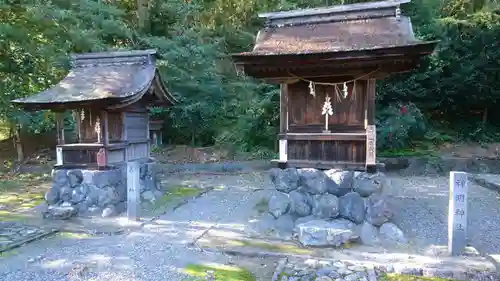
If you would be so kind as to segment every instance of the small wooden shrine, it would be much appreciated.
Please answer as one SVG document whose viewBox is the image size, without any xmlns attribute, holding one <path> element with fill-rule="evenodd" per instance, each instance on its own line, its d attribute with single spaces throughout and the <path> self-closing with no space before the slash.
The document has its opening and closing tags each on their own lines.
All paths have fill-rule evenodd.
<svg viewBox="0 0 500 281">
<path fill-rule="evenodd" d="M 156 65 L 156 50 L 143 50 L 139 51 L 126 51 L 95 53 L 77 54 L 72 56 L 72 68 L 67 76 L 61 82 L 49 89 L 35 95 L 13 101 L 13 103 L 31 111 L 44 109 L 56 112 L 57 118 L 57 163 L 56 167 L 61 169 L 94 168 L 104 169 L 133 160 L 148 159 L 150 154 L 149 106 L 169 106 L 176 103 L 176 99 L 170 94 L 161 81 Z M 65 140 L 63 120 L 65 111 L 72 111 L 76 129 L 76 135 L 74 140 Z"/>
<path fill-rule="evenodd" d="M 236 67 L 247 75 L 281 85 L 280 110 L 279 160 L 275 160 L 282 166 L 324 168 L 344 168 L 376 170 L 375 80 L 395 73 L 409 71 L 417 67 L 421 58 L 433 52 L 437 42 L 423 42 L 415 38 L 409 18 L 401 14 L 400 5 L 411 1 L 406 0 L 364 3 L 260 14 L 259 17 L 266 19 L 266 25 L 257 35 L 253 51 L 232 55 Z"/>
<path fill-rule="evenodd" d="M 163 135 L 162 131 L 164 123 L 164 122 L 165 121 L 161 120 L 152 119 L 149 126 L 150 134 L 151 145 L 155 147 L 159 147 L 163 145 Z"/>
</svg>

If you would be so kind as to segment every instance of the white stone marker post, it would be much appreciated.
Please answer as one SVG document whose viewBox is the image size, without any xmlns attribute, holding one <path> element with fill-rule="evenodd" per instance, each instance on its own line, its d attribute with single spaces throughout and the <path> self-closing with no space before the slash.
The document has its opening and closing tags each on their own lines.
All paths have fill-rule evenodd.
<svg viewBox="0 0 500 281">
<path fill-rule="evenodd" d="M 459 255 L 463 253 L 465 249 L 467 236 L 467 205 L 468 181 L 466 172 L 451 171 L 450 173 L 449 192 L 449 203 L 448 226 L 448 253 L 453 256 Z"/>
<path fill-rule="evenodd" d="M 127 216 L 130 221 L 138 221 L 140 214 L 140 166 L 139 162 L 135 161 L 128 161 L 127 164 Z"/>
</svg>

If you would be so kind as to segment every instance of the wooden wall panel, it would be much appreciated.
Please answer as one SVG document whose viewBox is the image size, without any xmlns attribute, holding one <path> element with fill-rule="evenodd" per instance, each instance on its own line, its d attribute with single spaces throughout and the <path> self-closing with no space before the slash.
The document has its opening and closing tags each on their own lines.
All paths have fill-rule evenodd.
<svg viewBox="0 0 500 281">
<path fill-rule="evenodd" d="M 125 161 L 125 157 L 126 149 L 115 149 L 117 150 L 112 150 L 108 151 L 108 163 L 111 164 L 122 163 Z"/>
<path fill-rule="evenodd" d="M 350 140 L 326 141 L 306 140 L 288 140 L 288 157 L 291 161 L 296 160 L 319 161 L 345 163 L 365 163 L 366 155 L 366 142 L 361 140 L 352 141 Z"/>
<path fill-rule="evenodd" d="M 108 122 L 109 142 L 112 143 L 120 142 L 122 141 L 123 121 L 121 116 L 121 112 L 108 112 Z"/>
<path fill-rule="evenodd" d="M 150 156 L 149 152 L 149 141 L 145 142 L 143 142 L 130 144 L 127 148 L 127 152 L 126 158 L 127 156 L 127 161 L 147 158 Z"/>
<path fill-rule="evenodd" d="M 125 124 L 127 132 L 127 141 L 138 141 L 147 140 L 149 134 L 148 127 L 149 117 L 146 112 L 142 113 L 134 112 L 126 112 L 125 119 Z"/>
<path fill-rule="evenodd" d="M 346 98 L 336 93 L 335 86 L 329 85 L 315 85 L 315 96 L 311 95 L 308 83 L 304 82 L 300 82 L 288 85 L 288 89 L 289 97 L 288 101 L 289 119 L 289 132 L 322 132 L 325 124 L 325 117 L 321 114 L 323 105 L 325 101 L 326 95 L 330 96 L 334 114 L 329 117 L 329 128 L 333 131 L 338 131 L 343 132 L 364 130 L 364 126 L 366 99 L 366 81 L 357 81 L 348 83 L 348 97 Z M 340 85 L 338 90 L 342 91 L 342 86 Z"/>
</svg>

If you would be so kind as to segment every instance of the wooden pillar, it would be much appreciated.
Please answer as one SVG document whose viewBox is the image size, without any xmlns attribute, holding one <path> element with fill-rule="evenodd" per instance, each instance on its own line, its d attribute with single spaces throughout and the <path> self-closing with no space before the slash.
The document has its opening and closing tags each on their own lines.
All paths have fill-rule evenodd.
<svg viewBox="0 0 500 281">
<path fill-rule="evenodd" d="M 105 146 L 109 145 L 109 131 L 108 116 L 108 112 L 104 110 L 102 110 L 100 116 L 100 127 L 101 143 L 105 145 Z"/>
<path fill-rule="evenodd" d="M 105 146 L 99 150 L 97 157 L 97 161 L 98 167 L 107 167 L 108 165 L 108 156 L 109 134 L 108 113 L 106 110 L 102 110 L 101 109 L 99 119 L 100 117 L 100 131 L 98 135 L 102 136 L 101 137 L 100 142 Z"/>
<path fill-rule="evenodd" d="M 128 138 L 127 134 L 128 134 L 126 123 L 126 118 L 127 120 L 126 113 L 127 112 L 121 112 L 121 120 L 122 126 L 121 141 L 123 142 L 127 142 Z M 124 150 L 124 157 L 125 161 L 128 161 L 128 145 L 127 145 Z"/>
<path fill-rule="evenodd" d="M 73 111 L 73 115 L 75 123 L 77 134 L 77 142 L 80 143 L 81 143 L 82 138 L 81 123 L 81 109 L 77 109 Z"/>
<path fill-rule="evenodd" d="M 158 146 L 158 139 L 157 132 L 155 131 L 153 131 L 153 138 L 152 140 L 153 146 Z"/>
<path fill-rule="evenodd" d="M 64 131 L 64 112 L 57 112 L 55 113 L 56 125 L 57 137 L 58 145 L 62 145 L 65 144 Z"/>
<path fill-rule="evenodd" d="M 55 112 L 56 127 L 57 141 L 58 145 L 56 148 L 56 165 L 61 166 L 59 165 L 63 165 L 63 150 L 61 146 L 59 145 L 63 145 L 65 144 L 64 131 L 64 111 L 60 112 Z"/>
<path fill-rule="evenodd" d="M 280 128 L 279 149 L 279 163 L 285 163 L 288 161 L 287 152 L 287 143 L 286 134 L 288 130 L 288 84 L 282 83 L 280 89 Z"/>
<path fill-rule="evenodd" d="M 369 79 L 367 82 L 367 93 L 365 117 L 366 141 L 366 168 L 368 172 L 377 172 L 376 159 L 376 137 L 375 114 L 375 105 L 376 83 L 376 79 Z"/>
</svg>

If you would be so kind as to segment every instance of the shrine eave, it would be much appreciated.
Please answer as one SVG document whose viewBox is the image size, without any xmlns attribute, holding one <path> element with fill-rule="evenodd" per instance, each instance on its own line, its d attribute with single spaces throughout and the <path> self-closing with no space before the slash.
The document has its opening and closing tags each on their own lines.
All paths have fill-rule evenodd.
<svg viewBox="0 0 500 281">
<path fill-rule="evenodd" d="M 98 53 L 78 54 L 72 56 L 73 67 L 63 80 L 46 90 L 31 96 L 14 100 L 12 103 L 26 110 L 39 110 L 44 109 L 59 110 L 94 107 L 105 108 L 120 108 L 139 101 L 152 102 L 156 105 L 165 106 L 176 104 L 177 100 L 167 89 L 163 83 L 155 64 L 155 50 L 143 50 L 139 51 L 125 51 Z"/>
<path fill-rule="evenodd" d="M 416 42 L 411 45 L 377 48 L 363 50 L 341 51 L 315 52 L 289 53 L 268 53 L 248 52 L 232 54 L 233 61 L 237 64 L 268 65 L 278 65 L 282 66 L 286 64 L 302 63 L 329 62 L 333 63 L 341 61 L 358 61 L 376 59 L 390 59 L 396 57 L 406 57 L 425 56 L 431 54 L 434 50 L 439 41 L 434 41 Z"/>
</svg>

